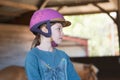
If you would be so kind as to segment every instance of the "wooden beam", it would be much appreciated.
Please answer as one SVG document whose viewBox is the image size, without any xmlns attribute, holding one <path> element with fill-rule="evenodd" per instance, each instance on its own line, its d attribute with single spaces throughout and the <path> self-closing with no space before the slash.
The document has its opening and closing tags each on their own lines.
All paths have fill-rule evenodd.
<svg viewBox="0 0 120 80">
<path fill-rule="evenodd" d="M 67 6 L 72 6 L 85 5 L 91 3 L 97 3 L 102 2 L 100 3 L 109 2 L 109 0 L 50 0 L 50 3 L 46 6 L 49 7 L 54 7 Z"/>
<path fill-rule="evenodd" d="M 115 20 L 111 15 L 110 15 L 108 11 L 105 10 L 101 7 L 95 3 L 92 4 L 97 7 L 102 11 L 106 13 L 113 21 L 117 24 L 116 18 Z"/>
<path fill-rule="evenodd" d="M 37 7 L 33 5 L 27 4 L 16 2 L 9 0 L 11 1 L 5 0 L 0 0 L 0 5 L 3 6 L 13 7 L 16 8 L 28 10 L 37 10 L 38 8 Z"/>
<path fill-rule="evenodd" d="M 81 12 L 83 11 L 74 12 L 68 13 L 70 12 L 65 12 L 59 11 L 64 15 L 70 16 L 73 15 L 80 15 L 84 14 L 82 15 L 87 14 L 95 14 L 100 13 L 104 13 L 106 12 L 96 11 L 92 11 L 88 12 L 90 11 L 85 11 Z M 108 10 L 108 12 L 116 12 L 116 10 Z"/>
<path fill-rule="evenodd" d="M 59 6 L 61 7 L 58 7 L 57 11 L 59 12 L 64 6 Z"/>
<path fill-rule="evenodd" d="M 41 6 L 40 5 L 40 9 L 41 9 L 45 8 L 47 4 L 50 0 L 45 0 Z"/>
</svg>

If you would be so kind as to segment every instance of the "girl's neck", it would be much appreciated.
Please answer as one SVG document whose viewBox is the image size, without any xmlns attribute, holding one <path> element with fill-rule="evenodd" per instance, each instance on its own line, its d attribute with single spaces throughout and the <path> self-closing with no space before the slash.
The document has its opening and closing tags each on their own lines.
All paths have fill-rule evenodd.
<svg viewBox="0 0 120 80">
<path fill-rule="evenodd" d="M 52 47 L 50 42 L 50 44 L 46 43 L 48 44 L 42 44 L 41 42 L 41 44 L 37 46 L 40 50 L 48 51 L 52 52 L 53 51 L 53 47 Z"/>
</svg>

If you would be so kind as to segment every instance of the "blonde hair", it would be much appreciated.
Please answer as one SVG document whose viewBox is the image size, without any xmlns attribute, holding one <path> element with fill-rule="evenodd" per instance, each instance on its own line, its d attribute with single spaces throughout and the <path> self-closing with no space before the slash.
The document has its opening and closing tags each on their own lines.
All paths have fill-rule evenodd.
<svg viewBox="0 0 120 80">
<path fill-rule="evenodd" d="M 31 49 L 39 45 L 40 43 L 40 35 L 36 35 L 32 43 L 31 48 Z"/>
</svg>

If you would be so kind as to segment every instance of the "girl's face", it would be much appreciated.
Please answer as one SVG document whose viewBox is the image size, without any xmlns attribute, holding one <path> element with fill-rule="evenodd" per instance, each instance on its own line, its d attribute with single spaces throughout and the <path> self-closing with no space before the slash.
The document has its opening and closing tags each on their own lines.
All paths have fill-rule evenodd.
<svg viewBox="0 0 120 80">
<path fill-rule="evenodd" d="M 52 36 L 51 36 L 53 40 L 54 41 L 56 42 L 54 43 L 60 44 L 62 41 L 63 33 L 62 29 L 63 27 L 61 23 L 55 23 L 55 24 L 51 26 Z"/>
</svg>

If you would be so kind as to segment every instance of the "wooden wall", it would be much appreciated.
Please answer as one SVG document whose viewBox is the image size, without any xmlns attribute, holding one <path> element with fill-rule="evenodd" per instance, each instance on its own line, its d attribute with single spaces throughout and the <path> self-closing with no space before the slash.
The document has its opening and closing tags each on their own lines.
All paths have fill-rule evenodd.
<svg viewBox="0 0 120 80">
<path fill-rule="evenodd" d="M 33 36 L 31 32 L 29 32 L 29 30 L 28 26 L 18 25 L 10 25 L 0 24 L 0 69 L 10 65 L 18 65 L 23 66 L 24 64 L 24 62 L 25 56 L 27 52 L 30 48 L 31 43 L 34 36 Z"/>
</svg>

